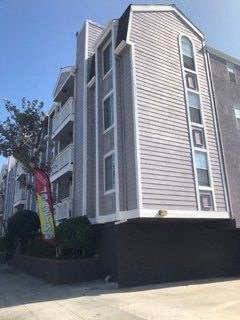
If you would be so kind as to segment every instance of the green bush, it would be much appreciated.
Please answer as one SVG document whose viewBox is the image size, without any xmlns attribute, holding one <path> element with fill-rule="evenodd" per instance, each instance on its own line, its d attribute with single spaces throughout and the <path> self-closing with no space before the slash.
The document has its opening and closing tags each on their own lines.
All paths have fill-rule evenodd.
<svg viewBox="0 0 240 320">
<path fill-rule="evenodd" d="M 56 254 L 55 249 L 55 245 L 54 245 L 43 240 L 41 235 L 37 235 L 37 236 L 30 240 L 27 247 L 27 254 L 31 255 L 32 256 L 42 257 L 49 258 L 55 258 Z"/>
<path fill-rule="evenodd" d="M 5 237 L 1 237 L 0 240 L 0 252 L 2 252 L 7 251 L 8 247 L 8 242 L 6 238 Z"/>
<path fill-rule="evenodd" d="M 69 252 L 69 249 L 75 254 L 81 251 L 83 255 L 91 248 L 93 244 L 94 236 L 93 228 L 91 224 L 86 216 L 71 218 L 60 223 L 56 228 L 56 232 L 57 246 L 66 251 L 64 252 Z"/>
<path fill-rule="evenodd" d="M 27 210 L 17 211 L 8 221 L 6 237 L 9 244 L 9 249 L 13 248 L 15 242 L 19 240 L 21 240 L 22 246 L 22 250 L 31 238 L 32 239 L 39 230 L 40 226 L 40 221 L 37 213 L 33 211 Z"/>
<path fill-rule="evenodd" d="M 8 220 L 7 229 L 7 236 L 11 238 L 19 238 L 23 240 L 23 241 L 29 239 L 37 233 L 40 227 L 40 221 L 37 213 L 33 211 L 29 210 L 23 210 L 17 212 Z"/>
</svg>

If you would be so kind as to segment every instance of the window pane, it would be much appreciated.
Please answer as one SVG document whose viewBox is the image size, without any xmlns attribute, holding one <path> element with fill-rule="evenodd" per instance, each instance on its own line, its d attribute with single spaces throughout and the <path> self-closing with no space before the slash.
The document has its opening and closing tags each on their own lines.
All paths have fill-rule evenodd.
<svg viewBox="0 0 240 320">
<path fill-rule="evenodd" d="M 115 188 L 115 170 L 114 159 L 114 155 L 108 156 L 110 157 L 105 158 L 105 191 L 111 190 Z"/>
<path fill-rule="evenodd" d="M 227 70 L 230 72 L 234 73 L 235 68 L 233 63 L 229 62 L 227 62 Z"/>
<path fill-rule="evenodd" d="M 193 50 L 192 45 L 189 39 L 185 37 L 182 37 L 181 41 L 182 47 L 182 52 L 184 56 L 185 54 L 185 56 L 193 58 Z"/>
<path fill-rule="evenodd" d="M 195 108 L 190 107 L 190 116 L 191 122 L 197 123 L 201 124 L 201 117 L 200 110 Z"/>
<path fill-rule="evenodd" d="M 229 78 L 231 82 L 236 82 L 236 80 L 235 73 L 231 72 L 229 72 Z"/>
<path fill-rule="evenodd" d="M 193 49 L 192 44 L 188 38 L 184 37 L 182 37 L 181 40 L 182 53 L 183 57 L 184 67 L 194 70 L 195 70 L 194 60 Z"/>
<path fill-rule="evenodd" d="M 104 75 L 110 70 L 112 66 L 112 62 L 111 47 L 111 43 L 109 43 L 109 45 L 104 49 L 103 54 L 103 63 Z"/>
<path fill-rule="evenodd" d="M 198 182 L 199 186 L 210 186 L 209 177 L 208 170 L 201 169 L 197 169 Z"/>
<path fill-rule="evenodd" d="M 192 70 L 195 70 L 194 62 L 193 58 L 183 55 L 184 67 Z"/>
<path fill-rule="evenodd" d="M 197 90 L 197 82 L 196 75 L 188 73 L 186 73 L 186 79 L 187 87 L 194 90 Z"/>
<path fill-rule="evenodd" d="M 238 117 L 237 120 L 237 128 L 240 129 L 240 119 Z"/>
<path fill-rule="evenodd" d="M 197 151 L 195 153 L 196 168 L 199 169 L 206 169 L 207 171 L 208 167 L 207 158 L 207 154 L 205 152 Z"/>
<path fill-rule="evenodd" d="M 235 114 L 236 118 L 240 119 L 240 109 L 236 108 L 235 109 Z"/>
<path fill-rule="evenodd" d="M 200 102 L 199 95 L 195 93 L 191 92 L 188 91 L 188 105 L 191 107 L 195 108 L 200 109 Z"/>
<path fill-rule="evenodd" d="M 104 130 L 108 129 L 113 123 L 113 99 L 111 94 L 104 102 Z"/>
</svg>

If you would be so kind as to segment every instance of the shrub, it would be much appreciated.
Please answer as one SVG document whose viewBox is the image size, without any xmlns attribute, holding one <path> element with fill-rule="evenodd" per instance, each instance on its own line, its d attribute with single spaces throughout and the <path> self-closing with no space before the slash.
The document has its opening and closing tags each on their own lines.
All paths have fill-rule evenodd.
<svg viewBox="0 0 240 320">
<path fill-rule="evenodd" d="M 8 239 L 9 243 L 13 244 L 16 240 L 21 239 L 23 247 L 36 233 L 37 233 L 40 227 L 40 221 L 38 216 L 36 212 L 29 210 L 24 210 L 16 212 L 9 220 L 8 219 L 6 238 Z"/>
<path fill-rule="evenodd" d="M 0 252 L 2 252 L 7 251 L 8 247 L 8 242 L 6 238 L 7 237 L 1 237 L 0 240 Z"/>
<path fill-rule="evenodd" d="M 54 245 L 43 240 L 41 235 L 38 235 L 29 241 L 27 253 L 32 256 L 42 257 L 51 258 L 55 258 L 56 253 L 55 252 L 55 245 Z"/>
<path fill-rule="evenodd" d="M 91 224 L 86 216 L 71 218 L 60 223 L 56 228 L 56 232 L 57 246 L 64 250 L 68 252 L 70 248 L 74 254 L 78 253 L 80 249 L 83 254 L 92 247 L 93 243 L 94 235 L 93 228 Z"/>
</svg>

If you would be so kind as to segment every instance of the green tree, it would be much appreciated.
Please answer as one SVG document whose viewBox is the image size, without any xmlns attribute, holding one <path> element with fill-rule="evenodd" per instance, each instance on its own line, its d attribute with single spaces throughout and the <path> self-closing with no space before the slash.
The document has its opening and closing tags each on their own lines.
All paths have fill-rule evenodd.
<svg viewBox="0 0 240 320">
<path fill-rule="evenodd" d="M 49 164 L 40 163 L 40 155 L 44 148 L 45 143 L 44 139 L 45 116 L 42 110 L 43 106 L 43 102 L 38 102 L 38 100 L 29 101 L 23 98 L 19 107 L 12 103 L 8 100 L 4 100 L 4 107 L 8 114 L 7 119 L 4 121 L 0 122 L 0 155 L 5 157 L 14 156 L 14 158 L 21 162 L 26 169 L 31 172 L 34 167 L 40 168 L 48 172 Z"/>
</svg>

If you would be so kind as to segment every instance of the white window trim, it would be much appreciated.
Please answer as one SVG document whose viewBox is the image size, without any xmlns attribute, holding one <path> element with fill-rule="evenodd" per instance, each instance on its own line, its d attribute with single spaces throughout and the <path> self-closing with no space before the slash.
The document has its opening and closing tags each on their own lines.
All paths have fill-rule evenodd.
<svg viewBox="0 0 240 320">
<path fill-rule="evenodd" d="M 240 127 L 238 125 L 238 121 L 236 120 L 239 120 L 240 122 L 240 116 L 238 117 L 236 113 L 236 110 L 239 110 L 240 113 L 240 107 L 234 107 L 234 115 L 235 117 L 237 130 L 240 130 Z"/>
<path fill-rule="evenodd" d="M 112 53 L 112 49 L 113 45 L 112 38 L 110 35 L 110 37 L 106 42 L 103 47 L 101 51 L 102 51 L 102 76 L 103 74 L 102 80 L 103 80 L 112 72 L 113 66 L 113 61 L 111 67 L 107 72 L 108 73 L 104 74 L 104 51 L 111 42 L 110 53 L 111 55 Z"/>
<path fill-rule="evenodd" d="M 115 159 L 115 154 L 114 150 L 111 150 L 111 151 L 105 154 L 104 156 L 103 167 L 104 189 L 104 196 L 107 195 L 114 193 L 115 193 L 116 189 L 116 177 L 114 182 L 115 188 L 109 189 L 111 190 L 106 190 L 106 186 L 105 181 L 106 175 L 105 177 L 106 173 L 105 162 L 106 158 L 107 158 L 113 155 L 114 157 L 114 167 L 116 166 Z M 116 169 L 115 171 L 115 176 L 116 174 Z"/>
<path fill-rule="evenodd" d="M 202 128 L 203 129 L 204 128 L 203 124 L 196 123 L 191 121 L 191 124 L 194 130 L 194 127 Z"/>
<path fill-rule="evenodd" d="M 196 60 L 196 53 L 194 43 L 190 37 L 186 35 L 181 33 L 179 36 L 179 45 L 180 57 L 184 87 L 185 97 L 185 102 L 187 105 L 187 110 L 188 124 L 190 139 L 190 143 L 192 154 L 193 167 L 194 173 L 195 189 L 196 187 L 197 204 L 198 210 L 201 210 L 200 195 L 199 191 L 201 187 L 198 184 L 198 178 L 194 151 L 200 150 L 194 146 L 193 140 L 192 129 L 196 124 L 191 122 L 190 116 L 190 112 L 188 104 L 188 100 L 187 91 L 192 91 L 187 88 L 186 78 L 185 77 L 185 72 L 191 72 L 196 74 L 198 83 L 198 90 L 193 91 L 199 95 L 200 105 L 200 110 L 202 122 L 202 127 L 204 130 L 205 147 L 199 151 L 203 152 L 205 150 L 207 154 L 208 168 L 209 175 L 210 191 L 212 191 L 213 207 L 214 211 L 217 211 L 216 202 L 213 179 L 211 167 L 211 163 L 209 155 L 208 144 L 207 137 L 208 137 L 206 128 L 205 123 L 204 113 L 202 101 L 200 84 L 198 80 L 199 79 L 198 66 Z M 184 67 L 183 58 L 182 47 L 182 43 L 181 41 L 182 37 L 187 37 L 190 41 L 192 45 L 193 49 L 193 55 L 195 66 L 195 71 Z"/>
<path fill-rule="evenodd" d="M 102 110 L 103 118 L 102 116 L 103 120 L 103 134 L 107 133 L 109 131 L 114 128 L 116 120 L 115 122 L 115 116 L 114 105 L 112 105 L 113 117 L 113 122 L 111 126 L 106 129 L 105 130 L 104 114 L 105 110 L 104 109 L 104 104 L 105 100 L 107 100 L 112 94 L 112 99 L 114 98 L 113 95 L 113 89 L 105 95 L 102 101 Z"/>
<path fill-rule="evenodd" d="M 237 83 L 236 75 L 236 71 L 234 63 L 230 62 L 231 61 L 226 61 L 226 66 L 228 75 L 229 81 L 233 83 Z M 230 73 L 234 74 L 235 80 L 236 81 L 232 81 L 230 78 Z M 231 66 L 232 64 L 233 68 L 229 67 L 230 64 Z"/>
</svg>

